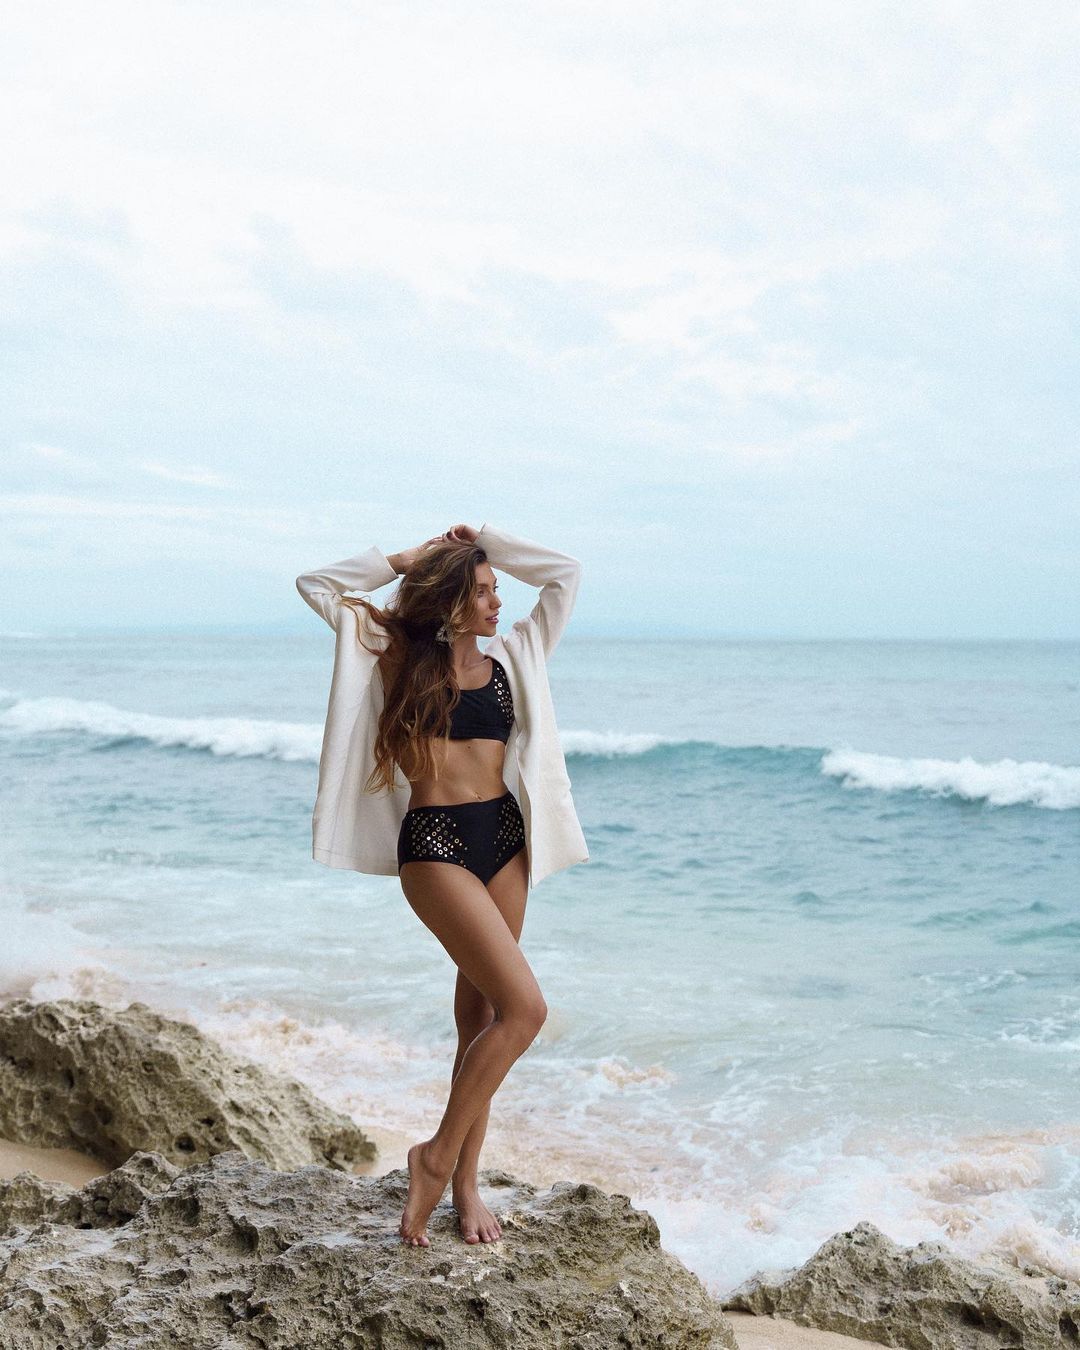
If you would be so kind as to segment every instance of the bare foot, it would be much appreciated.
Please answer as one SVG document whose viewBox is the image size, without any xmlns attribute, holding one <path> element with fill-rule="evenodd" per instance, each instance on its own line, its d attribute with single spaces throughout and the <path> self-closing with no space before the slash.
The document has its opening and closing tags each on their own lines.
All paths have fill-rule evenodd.
<svg viewBox="0 0 1080 1350">
<path fill-rule="evenodd" d="M 466 1243 L 490 1242 L 499 1239 L 502 1234 L 501 1226 L 495 1216 L 483 1202 L 475 1185 L 468 1187 L 453 1187 L 453 1205 L 459 1216 L 459 1226 L 463 1238 Z"/>
<path fill-rule="evenodd" d="M 409 1184 L 407 1200 L 399 1227 L 399 1232 L 403 1241 L 411 1245 L 430 1246 L 430 1240 L 425 1231 L 427 1220 L 442 1196 L 449 1178 L 448 1174 L 434 1169 L 430 1160 L 429 1141 L 423 1141 L 410 1147 L 407 1154 Z"/>
</svg>

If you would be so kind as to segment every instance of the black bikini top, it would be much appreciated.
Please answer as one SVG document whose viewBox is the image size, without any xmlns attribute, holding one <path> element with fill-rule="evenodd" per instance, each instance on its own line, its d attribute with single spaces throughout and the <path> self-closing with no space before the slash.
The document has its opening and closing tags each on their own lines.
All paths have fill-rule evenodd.
<svg viewBox="0 0 1080 1350">
<path fill-rule="evenodd" d="M 514 721 L 513 701 L 505 669 L 495 657 L 489 657 L 492 664 L 492 673 L 487 684 L 478 688 L 462 689 L 460 701 L 452 711 L 449 739 L 496 739 L 506 744 Z"/>
</svg>

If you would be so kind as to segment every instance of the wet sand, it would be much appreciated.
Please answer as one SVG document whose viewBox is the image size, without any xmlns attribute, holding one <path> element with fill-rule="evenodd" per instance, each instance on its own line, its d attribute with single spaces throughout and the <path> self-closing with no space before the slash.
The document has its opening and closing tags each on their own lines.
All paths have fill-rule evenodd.
<svg viewBox="0 0 1080 1350">
<path fill-rule="evenodd" d="M 11 1179 L 20 1171 L 27 1170 L 42 1179 L 62 1181 L 79 1188 L 92 1178 L 113 1169 L 90 1156 L 74 1150 L 61 1148 L 40 1148 L 0 1139 L 0 1179 Z"/>
</svg>

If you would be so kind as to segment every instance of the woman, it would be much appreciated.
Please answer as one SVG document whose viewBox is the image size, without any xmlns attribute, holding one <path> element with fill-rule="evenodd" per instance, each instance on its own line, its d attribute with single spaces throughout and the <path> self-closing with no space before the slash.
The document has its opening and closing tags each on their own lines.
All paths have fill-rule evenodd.
<svg viewBox="0 0 1080 1350">
<path fill-rule="evenodd" d="M 581 578 L 578 560 L 486 524 L 479 530 L 462 523 L 418 546 L 386 557 L 377 548 L 296 578 L 299 592 L 336 632 L 336 651 L 313 820 L 313 857 L 328 866 L 397 876 L 411 908 L 443 945 L 458 969 L 454 1006 L 459 1042 L 447 1105 L 436 1133 L 408 1149 L 409 1190 L 398 1232 L 406 1244 L 427 1246 L 426 1222 L 450 1181 L 463 1239 L 471 1243 L 497 1240 L 502 1228 L 478 1195 L 477 1168 L 493 1094 L 545 1021 L 547 1006 L 519 945 L 529 884 L 589 857 L 573 802 L 551 701 L 546 664 L 567 625 Z M 505 635 L 497 633 L 501 603 L 494 567 L 542 589 L 535 607 Z M 346 591 L 372 592 L 401 574 L 403 581 L 384 609 Z M 475 640 L 492 637 L 483 654 Z"/>
</svg>

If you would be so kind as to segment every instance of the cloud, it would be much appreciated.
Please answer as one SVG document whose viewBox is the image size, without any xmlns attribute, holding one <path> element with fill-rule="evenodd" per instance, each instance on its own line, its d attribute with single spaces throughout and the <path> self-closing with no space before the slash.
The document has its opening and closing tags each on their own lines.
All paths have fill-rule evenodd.
<svg viewBox="0 0 1080 1350">
<path fill-rule="evenodd" d="M 159 2 L 88 10 L 72 3 L 19 16 L 7 119 L 29 130 L 4 149 L 6 250 L 39 247 L 51 237 L 47 207 L 63 203 L 88 221 L 119 220 L 128 243 L 87 230 L 81 247 L 111 262 L 134 296 L 151 306 L 257 309 L 272 302 L 258 284 L 259 262 L 278 240 L 324 269 L 393 275 L 433 305 L 483 305 L 485 277 L 512 268 L 622 296 L 662 285 L 700 325 L 749 314 L 769 289 L 818 281 L 826 271 L 939 251 L 950 216 L 977 227 L 989 200 L 1008 217 L 1036 210 L 1042 235 L 1061 211 L 1034 132 L 1052 112 L 1052 96 L 1038 87 L 1008 88 L 1024 72 L 1008 17 L 987 6 L 958 4 L 923 28 L 926 6 L 903 18 L 881 2 L 861 15 L 828 3 L 665 18 L 659 5 L 631 5 L 627 40 L 616 45 L 591 14 L 523 6 L 510 26 L 477 5 L 404 5 L 383 13 L 314 4 L 303 13 L 265 7 L 255 31 L 243 6 L 191 7 Z M 979 143 L 989 157 L 976 200 L 967 183 L 938 174 Z M 888 158 L 906 163 L 911 185 L 898 195 Z M 957 60 L 955 83 L 933 82 L 950 51 Z M 43 98 L 43 87 L 66 91 L 62 100 Z M 640 329 L 623 319 L 624 341 Z"/>
<path fill-rule="evenodd" d="M 37 493 L 33 494 L 0 494 L 0 516 L 58 518 L 83 518 L 112 522 L 136 520 L 141 521 L 183 520 L 208 521 L 234 517 L 234 513 L 225 509 L 182 504 L 129 500 L 110 500 Z"/>
<path fill-rule="evenodd" d="M 73 452 L 67 449 L 53 445 L 35 444 L 27 447 L 29 454 L 51 465 L 56 465 L 64 469 L 72 469 L 80 471 L 93 470 L 96 465 L 91 457 Z"/>
<path fill-rule="evenodd" d="M 235 488 L 239 486 L 235 481 L 209 468 L 198 466 L 176 467 L 151 461 L 141 461 L 134 466 L 146 473 L 173 482 L 202 487 L 209 487 L 217 489 Z"/>
<path fill-rule="evenodd" d="M 213 546 L 223 495 L 271 513 L 251 530 L 272 533 L 274 514 L 317 493 L 327 508 L 291 518 L 326 541 L 341 524 L 336 485 L 390 481 L 389 523 L 411 534 L 430 497 L 497 495 L 517 512 L 583 513 L 664 509 L 681 520 L 714 518 L 710 496 L 740 494 L 756 534 L 768 539 L 771 515 L 851 513 L 873 538 L 890 538 L 898 518 L 991 539 L 1021 493 L 1035 518 L 1076 502 L 1060 471 L 1073 426 L 1077 89 L 1080 28 L 1064 0 L 1021 13 L 1005 4 L 814 0 L 755 7 L 529 0 L 511 10 L 457 0 L 378 7 L 109 0 L 94 9 L 60 0 L 46 11 L 23 5 L 6 24 L 0 116 L 21 132 L 0 142 L 0 294 L 21 376 L 5 417 L 8 444 L 74 448 L 12 453 L 9 500 L 56 502 L 57 519 L 89 521 L 113 508 L 115 528 L 153 542 L 136 524 L 172 507 L 200 553 Z M 67 505 L 82 484 L 96 501 L 81 518 Z"/>
<path fill-rule="evenodd" d="M 6 458 L 9 473 L 19 472 L 28 480 L 51 475 L 67 485 L 72 482 L 123 485 L 129 482 L 132 474 L 140 474 L 170 482 L 193 487 L 220 490 L 240 488 L 239 481 L 208 467 L 197 465 L 173 465 L 156 460 L 125 458 L 114 453 L 89 454 L 53 444 L 30 443 L 10 453 Z M 27 503 L 35 501 L 37 497 L 13 495 L 6 498 L 9 503 Z M 69 499 L 61 497 L 48 498 L 59 503 Z"/>
</svg>

